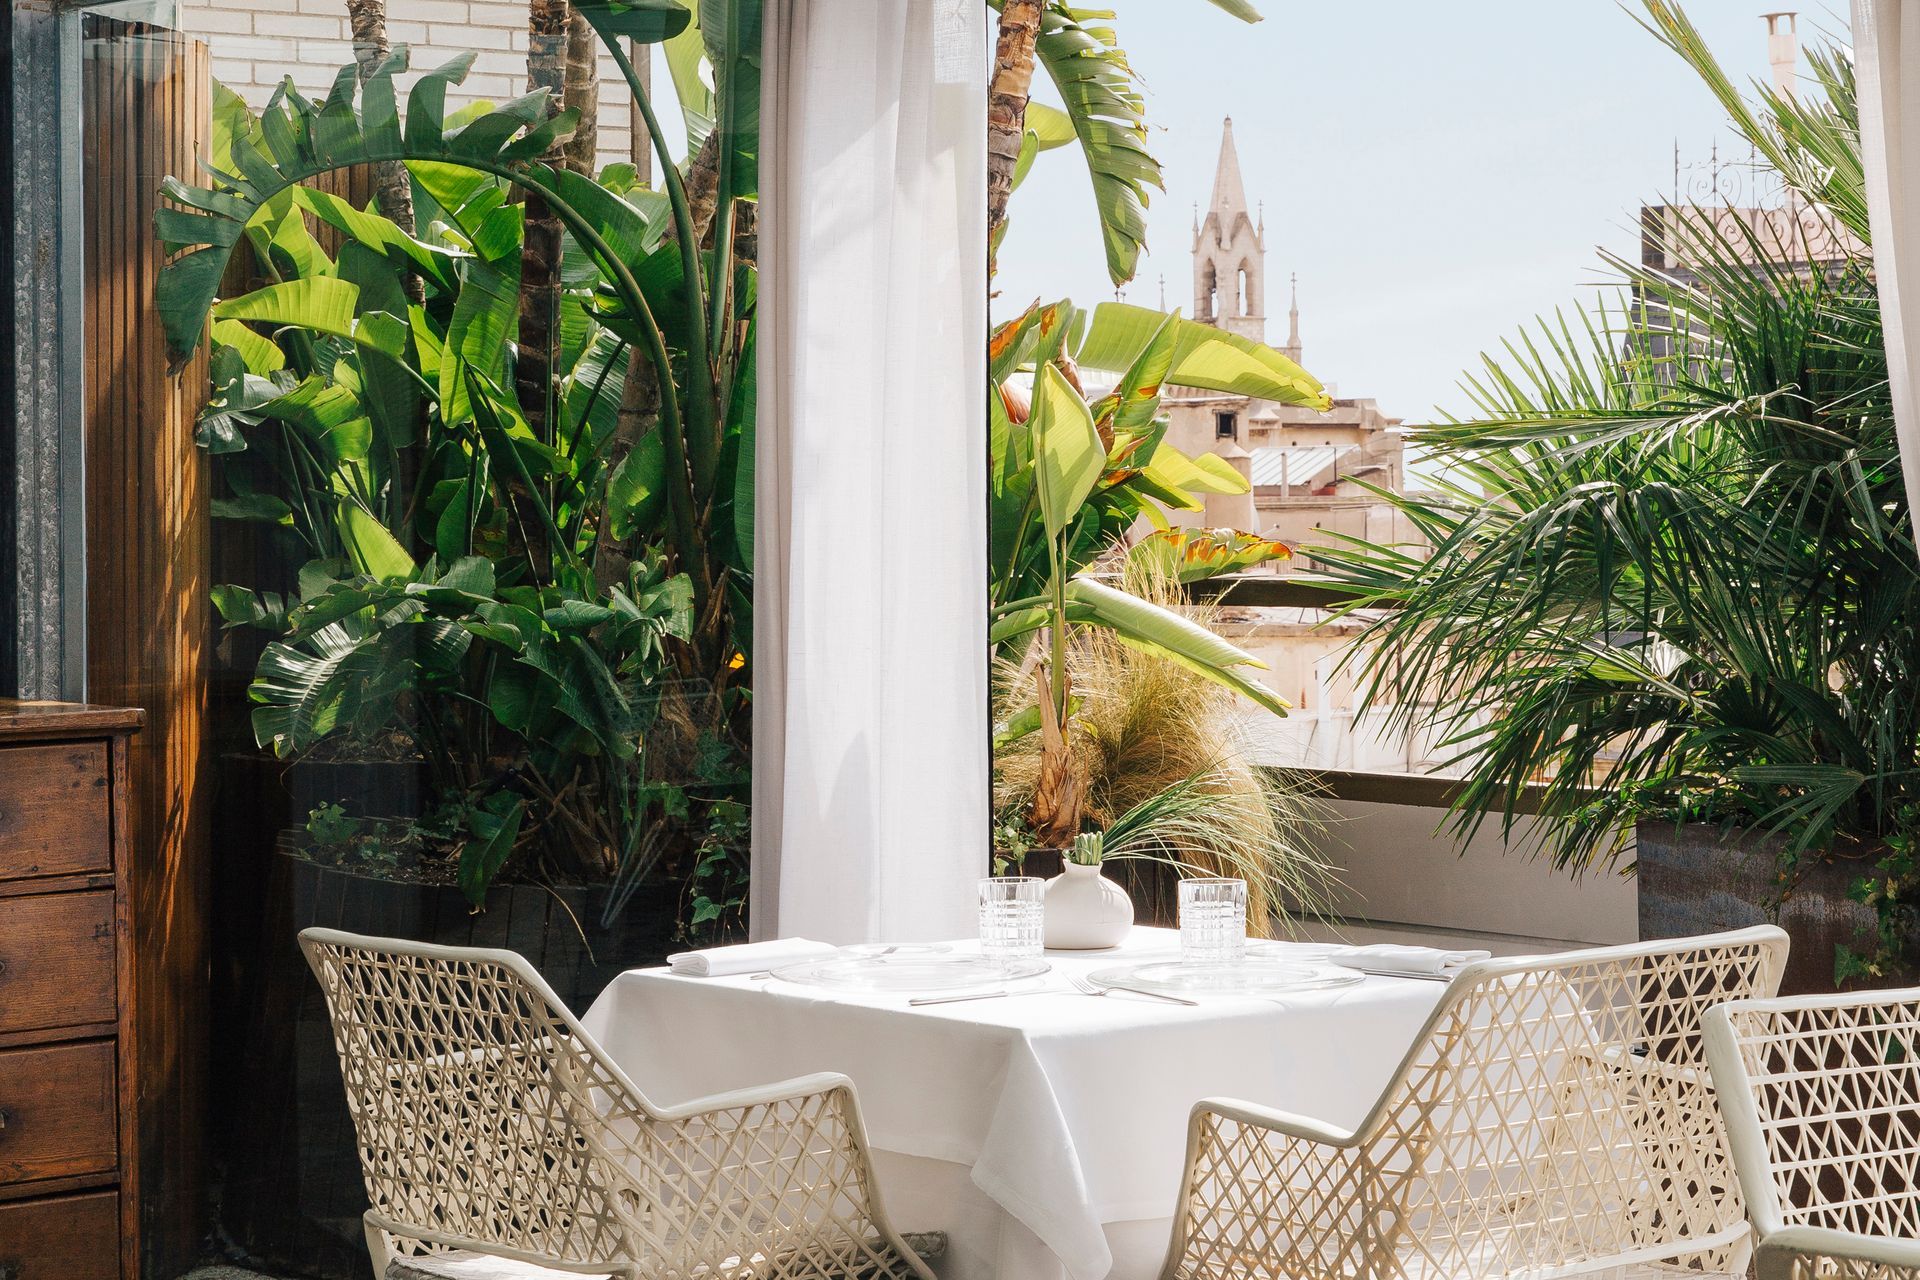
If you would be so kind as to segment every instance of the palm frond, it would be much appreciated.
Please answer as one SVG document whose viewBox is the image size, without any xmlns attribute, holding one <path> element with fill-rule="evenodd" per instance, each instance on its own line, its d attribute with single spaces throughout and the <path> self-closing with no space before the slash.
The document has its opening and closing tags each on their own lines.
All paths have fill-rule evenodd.
<svg viewBox="0 0 1920 1280">
<path fill-rule="evenodd" d="M 1647 0 L 1650 27 L 1696 67 L 1806 206 L 1792 221 L 1727 210 L 1662 210 L 1663 268 L 1607 257 L 1621 287 L 1597 306 L 1544 318 L 1462 380 L 1471 413 L 1409 433 L 1444 478 L 1418 494 L 1384 494 L 1432 551 L 1336 538 L 1308 552 L 1361 591 L 1350 610 L 1370 620 L 1357 646 L 1363 709 L 1402 729 L 1433 733 L 1454 766 L 1470 771 L 1452 819 L 1463 836 L 1495 816 L 1511 836 L 1526 801 L 1538 800 L 1549 855 L 1576 868 L 1618 856 L 1624 831 L 1639 814 L 1722 817 L 1788 833 L 1790 848 L 1808 848 L 1836 832 L 1883 837 L 1904 819 L 1920 760 L 1920 703 L 1909 691 L 1920 653 L 1920 576 L 1886 391 L 1885 357 L 1858 186 L 1850 67 L 1838 52 L 1814 56 L 1823 95 L 1749 105 L 1718 69 L 1682 13 L 1664 0 Z"/>
</svg>

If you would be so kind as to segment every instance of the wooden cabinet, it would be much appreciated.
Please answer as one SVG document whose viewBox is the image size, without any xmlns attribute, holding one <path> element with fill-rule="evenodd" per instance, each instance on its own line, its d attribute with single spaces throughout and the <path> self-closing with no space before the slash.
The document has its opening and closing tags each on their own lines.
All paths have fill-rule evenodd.
<svg viewBox="0 0 1920 1280">
<path fill-rule="evenodd" d="M 140 711 L 0 700 L 0 1278 L 20 1280 L 137 1280 L 139 1259 L 135 1118 L 129 823 L 127 740 L 143 721 Z"/>
<path fill-rule="evenodd" d="M 5 1280 L 120 1280 L 122 1273 L 119 1234 L 120 1203 L 118 1194 L 111 1190 L 12 1202 L 0 1202 L 0 1266 Z"/>
</svg>

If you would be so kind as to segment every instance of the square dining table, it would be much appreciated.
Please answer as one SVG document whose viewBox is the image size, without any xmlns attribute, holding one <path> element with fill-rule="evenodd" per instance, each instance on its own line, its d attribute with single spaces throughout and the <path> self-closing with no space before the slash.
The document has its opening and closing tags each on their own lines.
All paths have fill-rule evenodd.
<svg viewBox="0 0 1920 1280">
<path fill-rule="evenodd" d="M 933 1266 L 943 1280 L 1136 1280 L 1157 1275 L 1167 1246 L 1181 1178 L 1189 1110 L 1201 1097 L 1234 1097 L 1350 1127 L 1362 1121 L 1446 988 L 1441 982 L 1375 975 L 1349 986 L 1269 996 L 1204 996 L 1194 1008 L 1121 993 L 1095 998 L 1073 989 L 1067 976 L 1178 951 L 1177 932 L 1138 927 L 1120 948 L 1098 952 L 1049 952 L 1042 993 L 914 1007 L 906 994 L 854 993 L 749 976 L 700 979 L 649 968 L 620 974 L 583 1017 L 584 1025 L 651 1101 L 662 1106 L 823 1070 L 852 1078 L 872 1147 L 880 1195 L 897 1230 L 947 1232 L 950 1247 Z"/>
</svg>

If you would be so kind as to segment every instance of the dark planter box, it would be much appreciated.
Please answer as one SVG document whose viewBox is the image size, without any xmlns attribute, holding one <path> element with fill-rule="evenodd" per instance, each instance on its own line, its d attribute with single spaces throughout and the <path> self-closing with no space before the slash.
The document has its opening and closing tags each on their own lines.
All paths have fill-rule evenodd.
<svg viewBox="0 0 1920 1280">
<path fill-rule="evenodd" d="M 1778 854 L 1784 842 L 1779 836 L 1725 831 L 1714 825 L 1641 822 L 1636 827 L 1639 936 L 1643 939 L 1682 937 L 1775 922 L 1789 933 L 1792 946 L 1781 989 L 1784 995 L 1834 991 L 1834 961 L 1838 945 L 1861 945 L 1877 926 L 1873 911 L 1846 896 L 1851 882 L 1870 868 L 1878 855 L 1864 850 L 1855 858 L 1803 859 L 1792 887 L 1782 900 Z"/>
<path fill-rule="evenodd" d="M 329 1280 L 371 1280 L 360 1219 L 367 1205 L 324 1001 L 295 941 L 300 930 L 314 925 L 446 945 L 506 948 L 528 957 L 572 1010 L 582 1012 L 617 972 L 660 961 L 671 944 L 677 903 L 640 893 L 610 925 L 601 925 L 605 888 L 496 884 L 480 913 L 451 885 L 399 881 L 316 863 L 280 848 L 281 832 L 301 825 L 312 806 L 332 800 L 359 816 L 401 815 L 425 781 L 405 766 L 333 765 L 293 770 L 252 753 L 221 759 L 219 938 L 215 956 L 216 1139 L 221 1178 L 219 1227 L 232 1249 L 279 1275 Z"/>
</svg>

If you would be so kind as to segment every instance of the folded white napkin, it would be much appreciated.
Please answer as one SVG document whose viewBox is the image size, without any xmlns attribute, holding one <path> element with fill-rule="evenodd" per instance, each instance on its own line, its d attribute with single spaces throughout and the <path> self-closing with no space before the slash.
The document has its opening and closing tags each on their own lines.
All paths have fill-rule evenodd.
<svg viewBox="0 0 1920 1280">
<path fill-rule="evenodd" d="M 669 955 L 668 962 L 671 970 L 678 975 L 700 977 L 718 977 L 758 972 L 814 958 L 832 955 L 838 950 L 834 945 L 799 938 L 786 938 L 753 943 L 714 947 Z"/>
<path fill-rule="evenodd" d="M 1468 964 L 1490 958 L 1491 951 L 1469 949 L 1455 950 L 1396 944 L 1376 944 L 1338 949 L 1327 957 L 1333 963 L 1352 968 L 1381 972 L 1441 976 L 1450 976 Z"/>
</svg>

